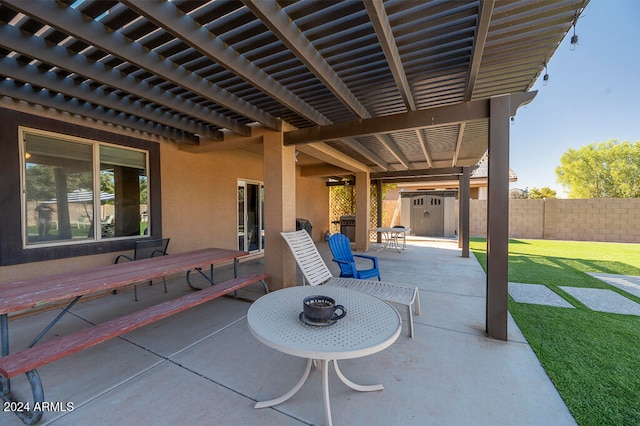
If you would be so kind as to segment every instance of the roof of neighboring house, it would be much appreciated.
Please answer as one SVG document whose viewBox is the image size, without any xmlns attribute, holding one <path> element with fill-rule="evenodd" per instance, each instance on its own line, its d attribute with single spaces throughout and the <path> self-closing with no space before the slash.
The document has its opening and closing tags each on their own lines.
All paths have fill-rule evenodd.
<svg viewBox="0 0 640 426">
<path fill-rule="evenodd" d="M 488 178 L 488 156 L 486 152 L 478 163 L 477 167 L 471 174 L 471 179 L 484 179 Z M 509 170 L 509 182 L 517 182 L 517 176 L 510 167 Z"/>
</svg>

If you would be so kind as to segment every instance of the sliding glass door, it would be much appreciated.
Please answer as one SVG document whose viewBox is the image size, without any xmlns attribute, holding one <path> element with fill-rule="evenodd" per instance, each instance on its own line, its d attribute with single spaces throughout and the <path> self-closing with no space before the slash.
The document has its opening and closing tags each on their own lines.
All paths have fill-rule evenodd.
<svg viewBox="0 0 640 426">
<path fill-rule="evenodd" d="M 238 180 L 238 249 L 251 252 L 259 252 L 263 250 L 264 244 L 264 224 L 263 217 L 264 195 L 264 186 L 261 182 Z"/>
</svg>

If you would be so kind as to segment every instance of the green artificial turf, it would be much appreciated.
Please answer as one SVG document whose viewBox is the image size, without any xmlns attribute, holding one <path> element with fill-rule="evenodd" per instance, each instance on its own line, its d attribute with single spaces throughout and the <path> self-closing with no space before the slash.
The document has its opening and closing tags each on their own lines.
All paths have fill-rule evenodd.
<svg viewBox="0 0 640 426">
<path fill-rule="evenodd" d="M 592 272 L 640 276 L 640 245 L 628 244 L 539 240 L 509 240 L 509 282 L 544 284 L 576 307 L 571 309 L 520 303 L 509 300 L 509 310 L 579 425 L 640 425 L 640 317 L 592 311 L 558 287 L 563 286 L 603 288 L 618 292 L 639 303 L 640 299 L 586 274 Z M 472 239 L 471 248 L 479 262 L 486 268 L 486 240 Z"/>
</svg>

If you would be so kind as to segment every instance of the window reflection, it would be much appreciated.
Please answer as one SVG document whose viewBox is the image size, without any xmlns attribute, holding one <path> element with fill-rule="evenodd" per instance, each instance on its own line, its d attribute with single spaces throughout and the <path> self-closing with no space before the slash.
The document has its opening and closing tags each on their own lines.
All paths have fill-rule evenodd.
<svg viewBox="0 0 640 426">
<path fill-rule="evenodd" d="M 23 208 L 25 223 L 24 233 L 26 245 L 42 244 L 144 235 L 150 233 L 148 200 L 147 152 L 82 140 L 77 140 L 53 133 L 22 130 L 24 157 L 23 183 L 25 196 Z M 95 167 L 94 155 L 100 165 Z"/>
</svg>

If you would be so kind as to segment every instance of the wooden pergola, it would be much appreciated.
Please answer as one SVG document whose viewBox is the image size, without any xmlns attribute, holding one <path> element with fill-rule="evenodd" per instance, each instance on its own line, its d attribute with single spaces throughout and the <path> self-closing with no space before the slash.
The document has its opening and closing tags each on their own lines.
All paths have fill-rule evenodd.
<svg viewBox="0 0 640 426">
<path fill-rule="evenodd" d="M 305 176 L 355 175 L 358 187 L 368 188 L 372 181 L 451 178 L 460 179 L 462 254 L 468 256 L 468 199 L 470 168 L 489 150 L 487 333 L 498 340 L 507 338 L 507 272 L 509 144 L 509 122 L 520 106 L 532 101 L 536 93 L 529 91 L 589 0 L 443 1 L 368 0 L 320 1 L 249 0 L 237 1 L 114 1 L 80 0 L 41 1 L 1 0 L 0 5 L 0 94 L 4 107 L 36 106 L 47 117 L 74 117 L 124 133 L 148 135 L 194 153 L 233 148 L 261 151 L 270 165 L 264 176 L 272 187 L 285 185 L 297 163 Z M 290 224 L 291 201 L 282 189 L 274 191 L 265 231 L 274 236 Z M 268 272 L 277 278 L 290 274 L 291 266 L 276 266 L 282 260 L 265 255 Z M 369 235 L 362 225 L 356 236 L 356 247 L 367 248 Z M 278 238 L 267 238 L 270 247 L 273 253 L 284 248 Z M 368 209 L 358 209 L 356 221 L 367 224 Z M 368 206 L 368 191 L 358 191 L 358 204 Z"/>
</svg>

